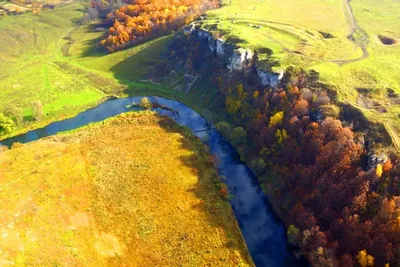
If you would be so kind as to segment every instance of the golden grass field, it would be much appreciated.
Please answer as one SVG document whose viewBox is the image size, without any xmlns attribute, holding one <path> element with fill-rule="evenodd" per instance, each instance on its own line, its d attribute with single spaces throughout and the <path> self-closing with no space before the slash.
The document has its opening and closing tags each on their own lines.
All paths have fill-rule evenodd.
<svg viewBox="0 0 400 267">
<path fill-rule="evenodd" d="M 246 249 L 229 203 L 221 198 L 216 185 L 218 178 L 207 149 L 199 140 L 168 119 L 160 117 L 150 112 L 127 114 L 71 132 L 15 147 L 0 154 L 0 266 L 11 264 L 17 266 L 175 266 L 252 266 L 252 261 Z"/>
</svg>

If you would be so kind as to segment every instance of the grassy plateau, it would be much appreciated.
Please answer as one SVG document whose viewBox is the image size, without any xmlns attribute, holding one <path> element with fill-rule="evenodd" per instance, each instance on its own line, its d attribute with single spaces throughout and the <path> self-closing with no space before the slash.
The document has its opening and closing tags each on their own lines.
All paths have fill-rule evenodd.
<svg viewBox="0 0 400 267">
<path fill-rule="evenodd" d="M 395 142 L 400 146 L 400 31 L 399 2 L 394 0 L 377 1 L 373 0 L 353 0 L 349 2 L 336 0 L 245 0 L 224 0 L 222 8 L 211 11 L 203 22 L 203 27 L 222 32 L 225 38 L 244 48 L 258 49 L 262 52 L 265 47 L 271 49 L 273 53 L 269 56 L 265 53 L 261 53 L 260 58 L 280 63 L 272 69 L 278 69 L 293 65 L 320 72 L 322 81 L 338 91 L 339 101 L 348 102 L 362 110 L 369 120 L 383 122 Z"/>
<path fill-rule="evenodd" d="M 0 264 L 13 263 L 17 266 L 173 266 L 178 262 L 185 266 L 252 266 L 252 261 L 246 249 L 229 203 L 220 197 L 217 186 L 218 177 L 206 147 L 197 139 L 169 119 L 160 117 L 151 112 L 129 113 L 67 133 L 13 148 L 0 154 L 0 248 Z"/>
</svg>

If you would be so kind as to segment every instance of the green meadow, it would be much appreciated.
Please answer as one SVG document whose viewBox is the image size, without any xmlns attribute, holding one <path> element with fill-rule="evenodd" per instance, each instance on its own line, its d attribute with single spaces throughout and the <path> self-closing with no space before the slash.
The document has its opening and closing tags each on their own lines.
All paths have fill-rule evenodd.
<svg viewBox="0 0 400 267">
<path fill-rule="evenodd" d="M 235 42 L 238 46 L 254 49 L 268 48 L 272 50 L 272 55 L 260 54 L 260 58 L 280 63 L 273 69 L 283 69 L 291 64 L 320 72 L 322 81 L 328 84 L 338 92 L 340 101 L 350 103 L 362 110 L 365 115 L 372 121 L 382 121 L 399 147 L 400 121 L 400 53 L 400 19 L 398 11 L 400 7 L 400 2 L 393 0 L 376 1 L 372 0 L 352 0 L 350 4 L 353 15 L 361 30 L 355 32 L 355 43 L 346 37 L 352 32 L 351 21 L 346 1 L 328 0 L 224 0 L 222 8 L 209 12 L 207 17 L 203 22 L 203 27 L 216 31 L 220 31 L 225 39 Z M 384 44 L 378 36 L 388 37 L 394 44 L 390 45 Z M 366 45 L 368 54 L 364 59 L 360 43 Z M 365 31 L 367 37 L 359 34 Z"/>
<path fill-rule="evenodd" d="M 96 42 L 102 33 L 95 33 L 90 25 L 82 26 L 76 26 L 85 11 L 85 4 L 78 2 L 63 7 L 59 7 L 53 10 L 45 10 L 36 14 L 30 13 L 18 16 L 7 16 L 0 19 L 0 73 L 0 112 L 23 118 L 23 122 L 18 125 L 12 134 L 66 117 L 69 117 L 100 102 L 109 95 L 120 95 L 128 88 L 137 89 L 150 88 L 157 90 L 158 86 L 135 81 L 140 75 L 139 71 L 146 71 L 144 67 L 156 53 L 150 53 L 150 49 L 127 62 L 120 63 L 142 51 L 150 45 L 163 45 L 164 39 L 130 49 L 123 52 L 110 55 L 96 50 Z M 32 115 L 32 103 L 40 101 L 43 107 L 43 114 L 39 120 L 33 120 Z M 128 73 L 133 74 L 130 78 L 126 78 Z M 130 65 L 133 61 L 135 65 Z M 133 68 L 124 68 L 128 66 Z"/>
</svg>

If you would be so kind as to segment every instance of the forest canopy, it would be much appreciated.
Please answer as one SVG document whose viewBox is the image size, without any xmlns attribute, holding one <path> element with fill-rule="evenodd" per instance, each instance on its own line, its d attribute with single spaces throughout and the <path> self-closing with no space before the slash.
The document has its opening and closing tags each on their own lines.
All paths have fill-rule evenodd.
<svg viewBox="0 0 400 267">
<path fill-rule="evenodd" d="M 125 5 L 110 13 L 106 16 L 105 23 L 110 26 L 107 37 L 100 42 L 100 46 L 104 48 L 109 52 L 113 52 L 132 45 L 138 44 L 148 39 L 163 35 L 175 30 L 191 21 L 197 16 L 203 13 L 207 10 L 218 6 L 218 1 L 214 0 L 163 0 L 159 1 L 151 0 L 132 0 L 129 4 Z"/>
</svg>

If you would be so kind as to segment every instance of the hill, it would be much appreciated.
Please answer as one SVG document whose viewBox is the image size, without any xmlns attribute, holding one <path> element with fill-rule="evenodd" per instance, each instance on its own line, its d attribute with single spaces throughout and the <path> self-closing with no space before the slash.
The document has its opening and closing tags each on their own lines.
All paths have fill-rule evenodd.
<svg viewBox="0 0 400 267">
<path fill-rule="evenodd" d="M 0 196 L 2 209 L 0 216 L 2 222 L 0 244 L 0 262 L 46 266 L 62 265 L 67 266 L 133 266 L 174 266 L 177 262 L 192 266 L 214 265 L 230 267 L 234 264 L 251 265 L 251 260 L 247 252 L 235 219 L 228 202 L 220 197 L 215 183 L 218 178 L 205 146 L 197 139 L 168 119 L 146 112 L 141 114 L 130 113 L 65 134 L 16 147 L 0 154 Z"/>
<path fill-rule="evenodd" d="M 290 1 L 265 0 L 261 1 L 225 0 L 222 8 L 208 12 L 202 23 L 204 28 L 221 33 L 223 38 L 241 47 L 254 49 L 260 51 L 260 57 L 266 65 L 274 70 L 283 69 L 290 65 L 318 71 L 322 81 L 336 90 L 340 101 L 350 103 L 361 110 L 371 120 L 375 122 L 383 122 L 396 143 L 400 145 L 399 136 L 400 132 L 399 124 L 400 65 L 398 59 L 400 55 L 400 24 L 397 10 L 400 9 L 398 1 L 391 0 L 379 1 L 344 0 L 340 1 L 298 0 Z"/>
</svg>

